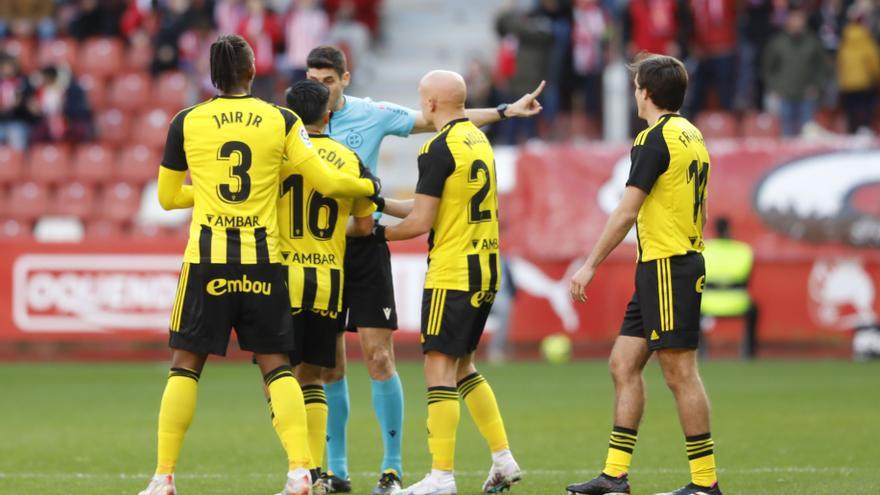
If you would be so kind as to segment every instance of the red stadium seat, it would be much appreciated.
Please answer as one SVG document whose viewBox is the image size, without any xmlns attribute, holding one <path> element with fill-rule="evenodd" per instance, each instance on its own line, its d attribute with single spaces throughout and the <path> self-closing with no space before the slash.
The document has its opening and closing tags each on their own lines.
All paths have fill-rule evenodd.
<svg viewBox="0 0 880 495">
<path fill-rule="evenodd" d="M 158 152 L 149 146 L 138 144 L 123 149 L 116 168 L 118 178 L 124 181 L 140 185 L 157 177 L 160 156 Z"/>
<path fill-rule="evenodd" d="M 107 85 L 105 79 L 101 77 L 97 77 L 91 74 L 84 74 L 78 78 L 78 82 L 86 94 L 90 105 L 93 110 L 101 110 L 106 108 L 109 102 L 107 91 Z"/>
<path fill-rule="evenodd" d="M 83 43 L 79 51 L 78 72 L 84 74 L 89 74 L 98 77 L 107 77 L 118 73 L 121 69 L 123 65 L 124 49 L 122 42 L 114 38 L 93 38 Z"/>
<path fill-rule="evenodd" d="M 181 72 L 166 72 L 159 77 L 153 94 L 153 101 L 157 102 L 164 109 L 173 114 L 188 106 L 189 102 L 190 88 L 189 82 L 186 76 Z"/>
<path fill-rule="evenodd" d="M 76 181 L 61 186 L 56 193 L 53 205 L 51 209 L 53 214 L 81 218 L 87 218 L 93 214 L 94 210 L 94 191 L 90 184 L 84 182 Z"/>
<path fill-rule="evenodd" d="M 151 103 L 150 99 L 151 79 L 146 73 L 140 72 L 134 72 L 118 76 L 112 81 L 110 92 L 110 103 L 115 107 L 128 111 L 137 110 L 148 107 Z"/>
<path fill-rule="evenodd" d="M 30 152 L 29 161 L 29 175 L 31 179 L 45 183 L 58 183 L 68 179 L 71 172 L 69 154 L 69 150 L 66 146 L 53 144 L 40 144 L 32 147 Z"/>
<path fill-rule="evenodd" d="M 32 181 L 27 181 L 13 187 L 9 199 L 9 207 L 6 214 L 9 218 L 25 222 L 32 222 L 37 218 L 50 212 L 50 203 L 47 185 Z"/>
<path fill-rule="evenodd" d="M 112 179 L 115 175 L 116 156 L 112 149 L 106 145 L 98 144 L 85 144 L 78 147 L 74 155 L 73 164 L 73 174 L 76 179 L 92 184 L 106 182 Z"/>
<path fill-rule="evenodd" d="M 133 39 L 126 56 L 126 65 L 129 70 L 140 71 L 144 71 L 148 70 L 153 58 L 153 48 L 147 37 L 142 39 Z"/>
<path fill-rule="evenodd" d="M 27 223 L 13 219 L 6 219 L 0 222 L 0 239 L 7 240 L 20 240 L 29 239 L 32 235 L 31 226 Z"/>
<path fill-rule="evenodd" d="M 53 65 L 65 66 L 75 70 L 78 59 L 78 46 L 76 40 L 69 38 L 58 38 L 41 42 L 38 50 L 37 61 L 40 66 Z"/>
<path fill-rule="evenodd" d="M 734 116 L 730 113 L 719 111 L 703 111 L 697 117 L 695 124 L 701 131 L 704 137 L 708 139 L 717 138 L 732 138 L 737 137 L 737 122 Z"/>
<path fill-rule="evenodd" d="M 0 185 L 15 182 L 20 179 L 24 172 L 24 158 L 22 152 L 7 146 L 0 146 Z"/>
<path fill-rule="evenodd" d="M 143 114 L 138 121 L 136 126 L 137 130 L 136 137 L 137 141 L 141 143 L 156 149 L 161 149 L 164 145 L 166 140 L 171 117 L 169 113 L 160 109 L 156 109 Z"/>
<path fill-rule="evenodd" d="M 0 44 L 0 51 L 15 57 L 23 73 L 27 74 L 33 71 L 36 67 L 36 59 L 35 55 L 36 49 L 34 41 L 26 38 L 10 38 Z"/>
<path fill-rule="evenodd" d="M 123 237 L 123 232 L 122 225 L 118 222 L 105 219 L 95 219 L 86 221 L 85 226 L 85 234 L 87 238 L 94 239 L 110 239 L 117 240 Z"/>
<path fill-rule="evenodd" d="M 104 142 L 117 145 L 128 143 L 130 135 L 130 118 L 128 114 L 117 108 L 112 108 L 97 114 L 96 120 L 98 139 Z"/>
<path fill-rule="evenodd" d="M 779 120 L 775 114 L 769 113 L 749 113 L 744 116 L 741 127 L 741 133 L 742 137 L 757 138 L 777 138 L 781 136 L 781 128 Z"/>
<path fill-rule="evenodd" d="M 140 191 L 127 183 L 123 182 L 115 182 L 105 186 L 98 203 L 98 211 L 103 218 L 113 221 L 120 222 L 128 222 L 134 219 L 140 204 Z"/>
</svg>

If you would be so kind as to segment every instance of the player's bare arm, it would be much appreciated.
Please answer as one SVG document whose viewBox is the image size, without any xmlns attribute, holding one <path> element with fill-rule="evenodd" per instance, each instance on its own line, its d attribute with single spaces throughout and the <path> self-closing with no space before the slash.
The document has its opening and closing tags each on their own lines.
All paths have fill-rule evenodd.
<svg viewBox="0 0 880 495">
<path fill-rule="evenodd" d="M 412 211 L 397 225 L 384 227 L 384 232 L 385 238 L 389 241 L 402 240 L 414 238 L 427 233 L 433 225 L 436 218 L 440 203 L 440 198 L 423 194 L 416 194 Z"/>
<path fill-rule="evenodd" d="M 384 202 L 384 206 L 382 212 L 387 215 L 397 218 L 404 219 L 413 211 L 415 203 L 415 199 L 399 200 L 400 199 L 383 198 Z"/>
<path fill-rule="evenodd" d="M 525 118 L 532 117 L 540 113 L 543 108 L 537 98 L 542 92 L 545 86 L 545 81 L 541 81 L 537 88 L 532 92 L 526 94 L 516 101 L 507 105 L 505 112 L 505 118 L 512 118 L 516 117 Z M 475 124 L 478 128 L 495 123 L 503 119 L 496 108 L 483 108 L 481 109 L 465 109 L 465 116 Z M 427 121 L 420 110 L 416 116 L 416 120 L 411 133 L 435 132 L 436 130 L 433 124 Z"/>
<path fill-rule="evenodd" d="M 166 210 L 191 208 L 194 204 L 194 198 L 192 185 L 184 185 L 186 172 L 173 170 L 160 166 L 157 192 L 159 202 L 162 208 Z"/>
<path fill-rule="evenodd" d="M 570 295 L 575 302 L 586 302 L 585 290 L 593 278 L 598 267 L 605 259 L 623 240 L 637 219 L 639 210 L 647 197 L 647 193 L 635 186 L 628 186 L 625 190 L 621 201 L 617 208 L 613 211 L 608 220 L 599 239 L 585 262 L 572 278 L 570 284 Z"/>
</svg>

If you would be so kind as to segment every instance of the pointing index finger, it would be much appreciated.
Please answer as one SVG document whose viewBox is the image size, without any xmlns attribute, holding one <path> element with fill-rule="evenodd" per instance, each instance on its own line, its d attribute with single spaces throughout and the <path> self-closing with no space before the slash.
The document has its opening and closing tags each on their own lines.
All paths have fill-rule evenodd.
<svg viewBox="0 0 880 495">
<path fill-rule="evenodd" d="M 533 98 L 537 98 L 543 91 L 546 84 L 546 80 L 542 80 L 536 89 L 531 93 L 531 97 Z"/>
</svg>

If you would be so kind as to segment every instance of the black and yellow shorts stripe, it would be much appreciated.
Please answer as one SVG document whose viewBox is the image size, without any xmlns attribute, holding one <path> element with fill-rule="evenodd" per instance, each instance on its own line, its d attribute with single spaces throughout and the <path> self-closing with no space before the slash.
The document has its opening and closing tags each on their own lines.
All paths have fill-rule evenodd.
<svg viewBox="0 0 880 495">
<path fill-rule="evenodd" d="M 461 357 L 476 350 L 495 298 L 495 291 L 463 291 L 433 288 L 424 290 L 423 294 L 421 324 L 421 340 L 423 352 L 436 351 L 450 356 Z"/>
<path fill-rule="evenodd" d="M 286 266 L 273 263 L 245 265 L 237 264 L 183 263 L 181 270 L 176 296 L 170 319 L 170 347 L 186 350 L 199 354 L 225 355 L 232 329 L 234 328 L 241 349 L 257 353 L 291 353 L 294 349 L 295 341 L 290 312 Z"/>
<path fill-rule="evenodd" d="M 620 335 L 647 338 L 649 349 L 654 350 L 666 348 L 695 348 L 699 346 L 700 330 L 700 309 L 702 292 L 705 281 L 705 265 L 701 253 L 689 253 L 684 255 L 638 263 L 635 282 L 636 290 L 627 307 Z"/>
</svg>

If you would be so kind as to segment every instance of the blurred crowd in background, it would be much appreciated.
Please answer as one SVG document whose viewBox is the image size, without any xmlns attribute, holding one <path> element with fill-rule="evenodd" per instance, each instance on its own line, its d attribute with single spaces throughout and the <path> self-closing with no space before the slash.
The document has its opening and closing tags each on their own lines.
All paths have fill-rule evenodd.
<svg viewBox="0 0 880 495">
<path fill-rule="evenodd" d="M 798 135 L 806 123 L 817 121 L 827 130 L 843 133 L 872 133 L 876 128 L 877 91 L 880 86 L 880 10 L 874 0 L 509 0 L 496 17 L 497 48 L 487 47 L 466 67 L 471 106 L 493 106 L 531 91 L 543 78 L 549 83 L 542 99 L 545 110 L 540 119 L 509 122 L 492 130 L 494 141 L 513 144 L 535 137 L 551 140 L 602 136 L 603 75 L 612 64 L 630 61 L 642 51 L 674 55 L 686 60 L 693 82 L 683 113 L 695 119 L 704 111 L 713 112 L 710 126 L 734 134 L 743 115 L 765 112 L 773 122 L 768 128 L 785 136 Z M 371 52 L 382 46 L 381 0 L 4 0 L 0 6 L 0 141 L 22 150 L 28 142 L 91 139 L 99 132 L 95 119 L 106 99 L 96 93 L 111 91 L 115 77 L 139 70 L 155 79 L 168 72 L 181 72 L 188 77 L 186 104 L 214 94 L 208 75 L 208 47 L 218 33 L 241 33 L 255 49 L 257 73 L 253 93 L 274 102 L 288 83 L 304 76 L 306 55 L 311 48 L 324 42 L 338 45 L 348 53 L 353 71 L 368 69 Z M 97 38 L 118 40 L 125 60 L 101 59 L 101 52 L 83 52 L 88 42 Z M 108 64 L 108 70 L 89 71 L 98 62 Z"/>
<path fill-rule="evenodd" d="M 751 113 L 764 112 L 778 124 L 770 127 L 785 136 L 798 135 L 806 123 L 819 120 L 827 130 L 842 133 L 871 133 L 879 127 L 876 118 L 877 92 L 880 87 L 880 11 L 875 0 L 573 0 L 539 0 L 532 9 L 517 8 L 513 3 L 498 15 L 495 27 L 501 42 L 493 63 L 473 62 L 470 74 L 473 105 L 486 105 L 524 93 L 544 78 L 550 84 L 542 99 L 545 109 L 542 122 L 521 123 L 517 128 L 508 128 L 503 140 L 515 143 L 534 136 L 562 139 L 570 137 L 571 117 L 589 134 L 597 136 L 602 121 L 603 73 L 615 61 L 630 61 L 642 51 L 672 55 L 686 61 L 692 83 L 683 113 L 694 119 L 706 110 L 718 112 L 708 126 L 726 128 L 727 122 Z"/>
<path fill-rule="evenodd" d="M 342 47 L 350 56 L 354 67 L 370 49 L 379 31 L 379 0 L 168 0 L 3 0 L 0 4 L 0 142 L 22 150 L 30 143 L 67 140 L 78 141 L 93 139 L 98 131 L 95 120 L 107 98 L 100 93 L 113 92 L 112 86 L 133 72 L 159 78 L 167 72 L 181 72 L 189 78 L 184 105 L 214 95 L 208 68 L 209 46 L 219 33 L 236 33 L 245 37 L 254 49 L 257 74 L 253 90 L 255 95 L 271 101 L 292 79 L 304 77 L 306 56 L 312 47 L 326 42 Z M 95 47 L 94 40 L 101 40 L 102 46 Z"/>
</svg>

